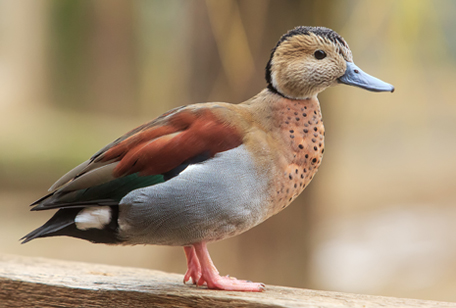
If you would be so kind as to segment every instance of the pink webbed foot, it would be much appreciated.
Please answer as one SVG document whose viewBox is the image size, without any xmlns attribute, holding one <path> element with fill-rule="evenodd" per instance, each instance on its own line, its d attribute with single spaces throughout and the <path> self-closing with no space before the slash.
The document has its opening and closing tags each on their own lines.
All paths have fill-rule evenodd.
<svg viewBox="0 0 456 308">
<path fill-rule="evenodd" d="M 217 274 L 209 277 L 205 276 L 200 278 L 197 285 L 203 285 L 205 282 L 209 289 L 214 289 L 232 291 L 261 292 L 265 290 L 265 285 L 262 283 L 256 283 L 243 280 L 239 280 L 233 277 L 223 276 Z"/>
<path fill-rule="evenodd" d="M 201 267 L 198 259 L 195 253 L 195 250 L 193 246 L 185 246 L 184 249 L 187 259 L 187 271 L 185 275 L 183 280 L 184 284 L 191 279 L 192 279 L 193 284 L 197 284 L 201 277 Z"/>
<path fill-rule="evenodd" d="M 187 258 L 188 270 L 184 277 L 184 282 L 192 278 L 193 282 L 200 286 L 206 284 L 209 289 L 214 289 L 236 291 L 241 291 L 260 292 L 265 290 L 265 285 L 261 283 L 256 283 L 225 276 L 224 277 L 220 276 L 211 259 L 205 243 L 198 243 L 193 245 L 193 247 L 184 247 Z"/>
</svg>

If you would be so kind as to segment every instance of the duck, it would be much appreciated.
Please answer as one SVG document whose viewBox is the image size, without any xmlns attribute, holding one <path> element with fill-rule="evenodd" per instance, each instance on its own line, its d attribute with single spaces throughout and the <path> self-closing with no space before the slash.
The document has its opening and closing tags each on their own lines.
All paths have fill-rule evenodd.
<svg viewBox="0 0 456 308">
<path fill-rule="evenodd" d="M 318 94 L 327 88 L 339 84 L 345 84 L 376 92 L 393 92 L 395 87 L 364 72 L 354 64 L 351 50 L 345 40 L 333 30 L 323 27 L 298 26 L 283 35 L 272 50 L 265 71 L 267 86 L 255 96 L 238 104 L 218 102 L 198 103 L 176 108 L 128 132 L 103 148 L 87 160 L 64 175 L 51 186 L 47 194 L 31 204 L 33 211 L 58 209 L 45 224 L 21 238 L 23 244 L 40 237 L 67 236 L 94 242 L 115 245 L 134 245 L 141 244 L 182 246 L 186 255 L 188 268 L 183 280 L 209 289 L 260 292 L 266 288 L 264 284 L 220 275 L 209 254 L 207 244 L 238 235 L 250 229 L 286 208 L 308 186 L 320 166 L 324 152 L 324 129 Z"/>
</svg>

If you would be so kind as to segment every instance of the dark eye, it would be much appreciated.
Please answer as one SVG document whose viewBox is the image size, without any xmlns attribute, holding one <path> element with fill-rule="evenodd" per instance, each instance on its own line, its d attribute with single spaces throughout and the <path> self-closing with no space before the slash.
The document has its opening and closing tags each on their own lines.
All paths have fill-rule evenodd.
<svg viewBox="0 0 456 308">
<path fill-rule="evenodd" d="M 316 51 L 315 51 L 314 55 L 316 59 L 320 60 L 325 58 L 326 57 L 326 53 L 322 50 L 318 50 Z"/>
</svg>

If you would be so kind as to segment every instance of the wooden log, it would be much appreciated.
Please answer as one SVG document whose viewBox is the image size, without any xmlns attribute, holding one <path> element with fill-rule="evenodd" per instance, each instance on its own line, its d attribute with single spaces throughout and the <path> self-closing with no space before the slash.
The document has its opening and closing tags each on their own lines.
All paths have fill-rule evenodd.
<svg viewBox="0 0 456 308">
<path fill-rule="evenodd" d="M 0 255 L 0 307 L 19 307 L 23 308 L 34 307 L 125 307 L 129 308 L 144 307 L 280 307 L 330 307 L 334 308 L 349 307 L 456 307 L 456 303 L 452 303 L 376 296 L 312 290 L 266 285 L 266 291 L 261 293 L 217 291 L 182 283 L 183 275 L 166 273 L 153 270 L 122 267 L 9 255 Z"/>
</svg>

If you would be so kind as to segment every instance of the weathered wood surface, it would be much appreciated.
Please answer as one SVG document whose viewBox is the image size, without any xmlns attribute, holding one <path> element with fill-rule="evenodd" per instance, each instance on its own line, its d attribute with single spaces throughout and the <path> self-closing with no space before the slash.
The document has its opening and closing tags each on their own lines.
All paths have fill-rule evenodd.
<svg viewBox="0 0 456 308">
<path fill-rule="evenodd" d="M 179 275 L 144 269 L 120 267 L 8 255 L 0 255 L 0 307 L 126 307 L 130 308 L 141 307 L 328 307 L 340 308 L 349 307 L 456 307 L 456 303 L 452 303 L 374 296 L 270 286 L 262 293 L 250 293 L 207 290 L 203 287 L 197 288 L 192 285 L 182 284 L 183 275 Z"/>
</svg>

